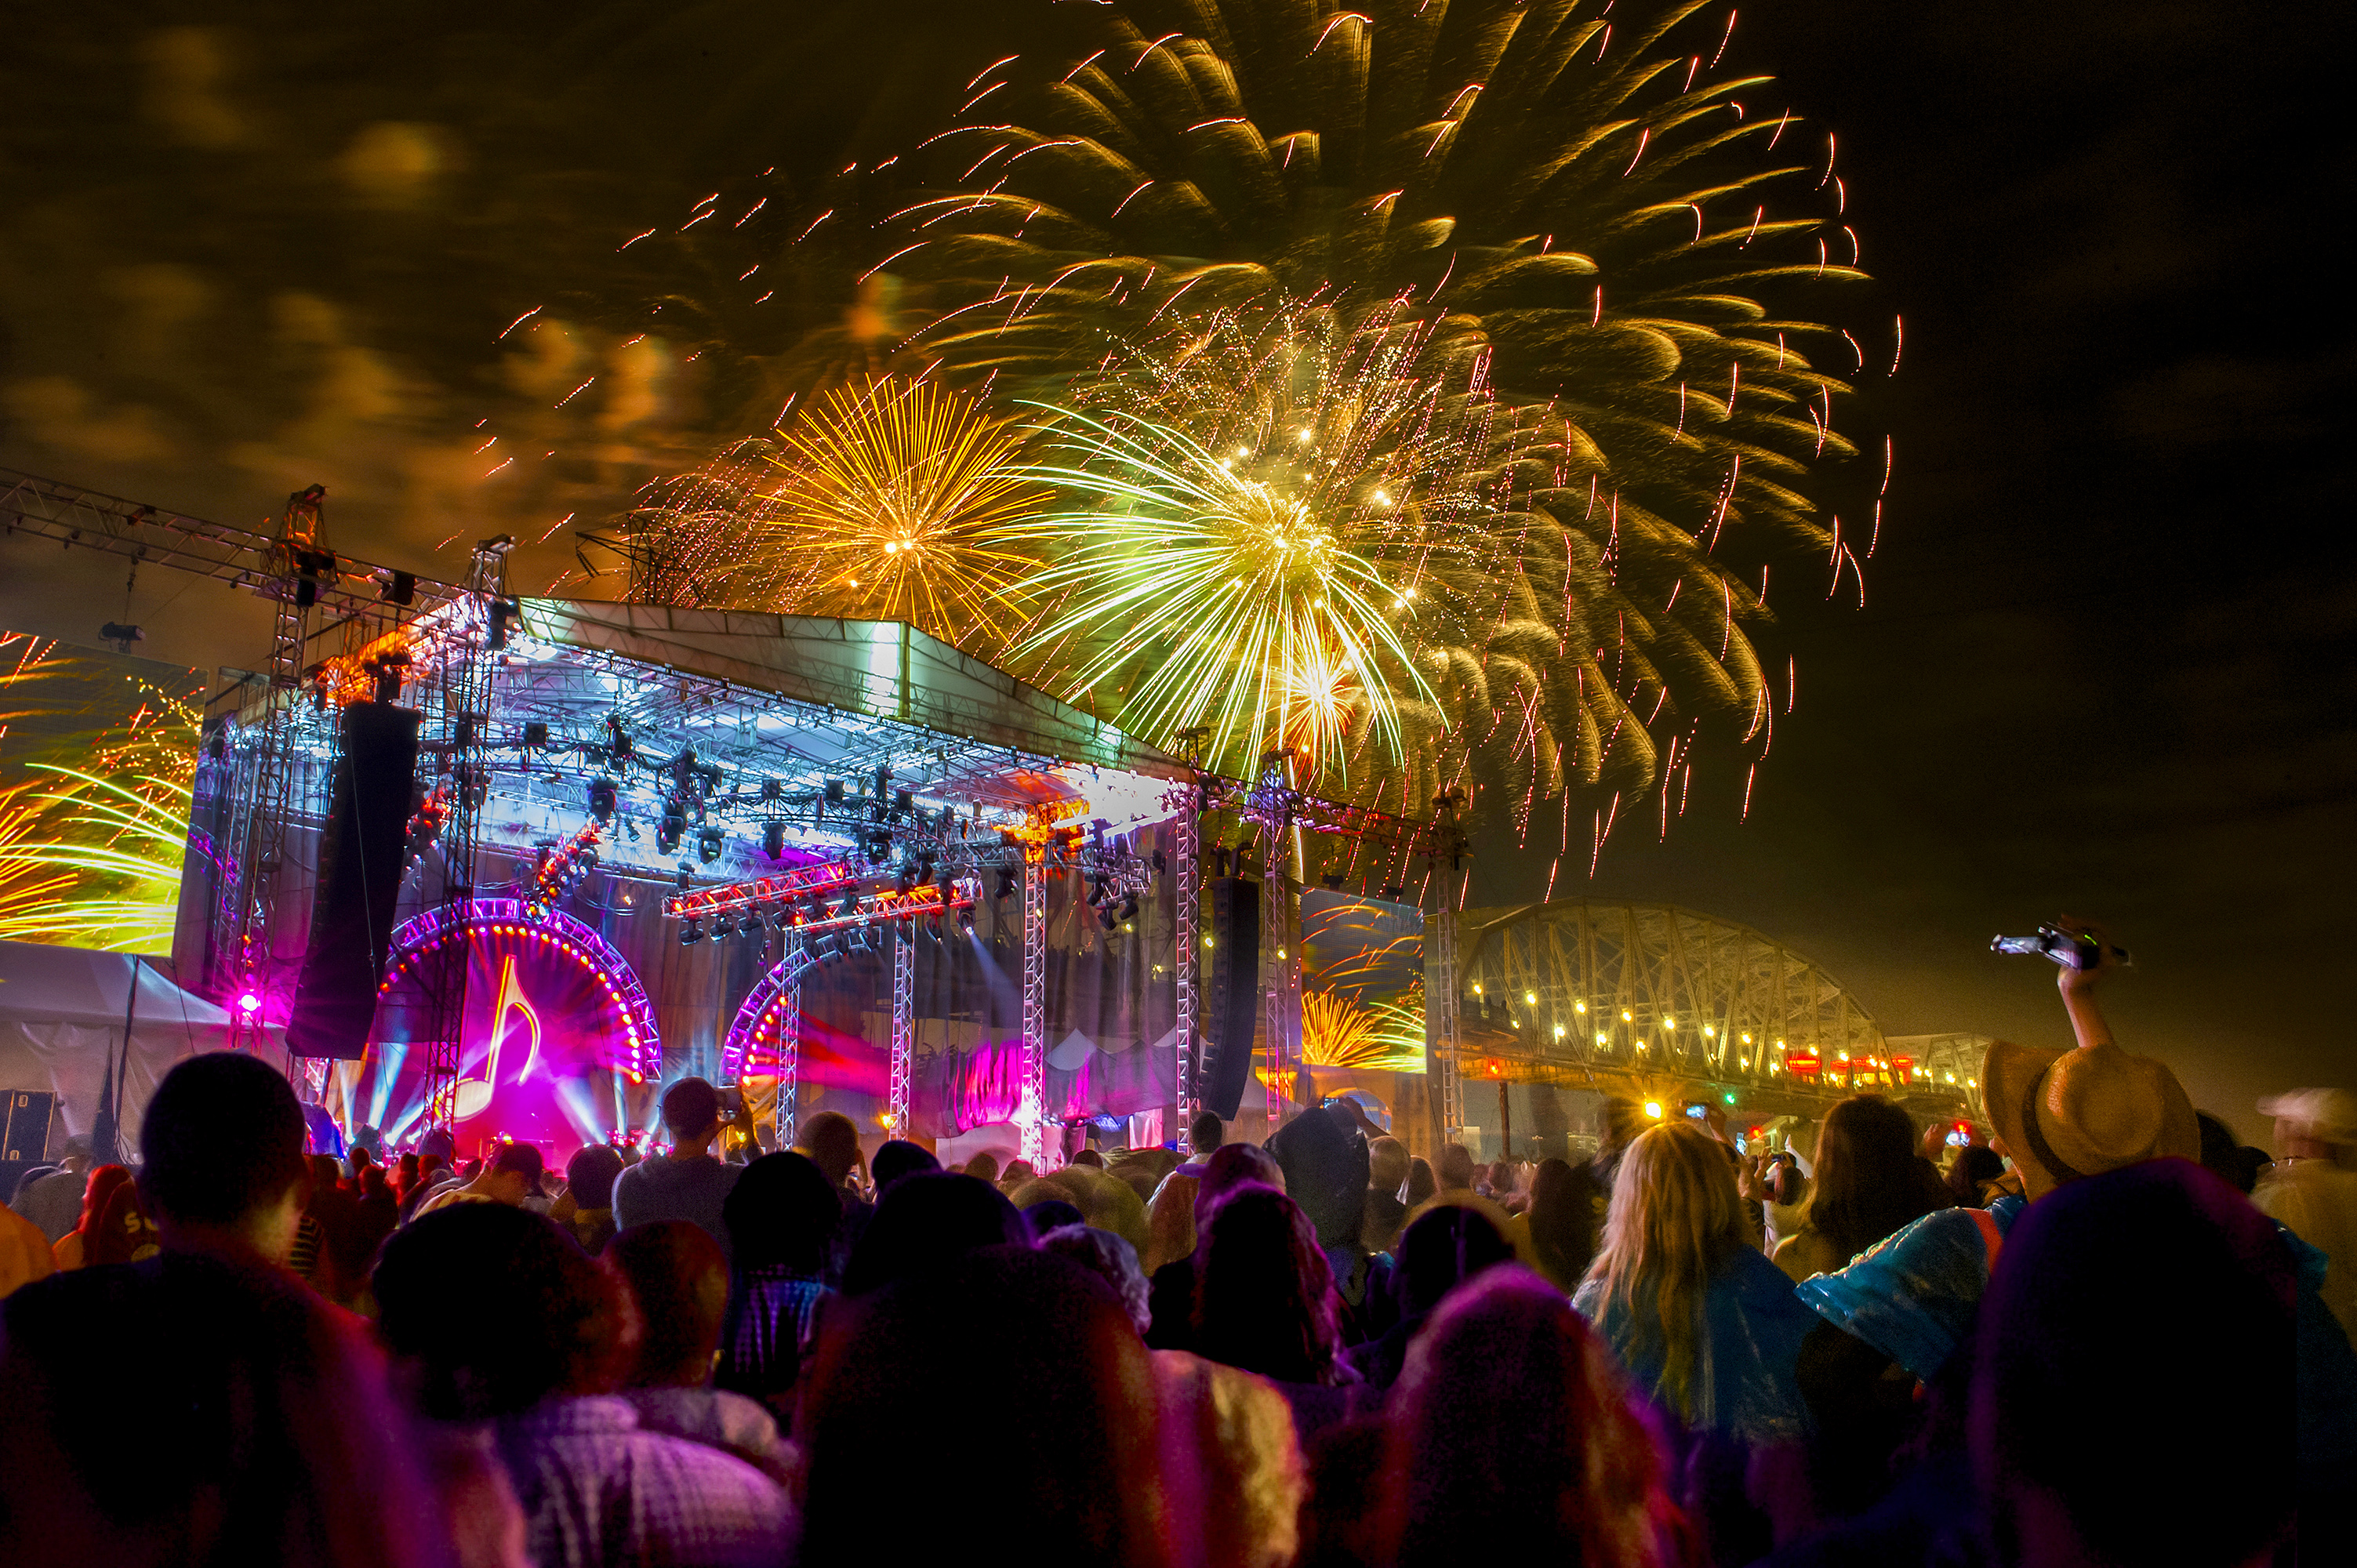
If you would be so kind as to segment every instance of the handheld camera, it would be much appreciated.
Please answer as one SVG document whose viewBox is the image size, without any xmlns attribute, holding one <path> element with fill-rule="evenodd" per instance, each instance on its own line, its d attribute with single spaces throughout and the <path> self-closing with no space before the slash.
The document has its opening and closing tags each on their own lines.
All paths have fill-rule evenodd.
<svg viewBox="0 0 2357 1568">
<path fill-rule="evenodd" d="M 2071 931 L 2054 924 L 2040 925 L 2034 937 L 1993 937 L 1989 950 L 1998 953 L 2045 956 L 2061 967 L 2083 971 L 2097 967 L 2104 956 L 2104 947 L 2091 931 Z M 2109 948 L 2111 957 L 2122 966 L 2131 966 L 2133 961 L 2127 950 L 2115 945 Z"/>
</svg>

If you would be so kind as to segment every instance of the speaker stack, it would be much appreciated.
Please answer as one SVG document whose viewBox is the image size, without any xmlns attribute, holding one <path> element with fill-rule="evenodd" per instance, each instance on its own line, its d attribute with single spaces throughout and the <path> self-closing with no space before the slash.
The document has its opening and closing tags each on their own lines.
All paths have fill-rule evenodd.
<svg viewBox="0 0 2357 1568">
<path fill-rule="evenodd" d="M 372 1023 L 402 879 L 421 714 L 414 710 L 372 702 L 354 702 L 344 708 L 331 810 L 323 841 L 321 874 L 309 939 L 285 1037 L 290 1054 L 300 1057 L 360 1059 Z"/>
<path fill-rule="evenodd" d="M 1206 1109 L 1225 1122 L 1235 1117 L 1252 1074 L 1258 1013 L 1261 889 L 1258 881 L 1222 875 L 1207 882 L 1205 901 L 1212 945 L 1202 1022 L 1201 1099 Z"/>
</svg>

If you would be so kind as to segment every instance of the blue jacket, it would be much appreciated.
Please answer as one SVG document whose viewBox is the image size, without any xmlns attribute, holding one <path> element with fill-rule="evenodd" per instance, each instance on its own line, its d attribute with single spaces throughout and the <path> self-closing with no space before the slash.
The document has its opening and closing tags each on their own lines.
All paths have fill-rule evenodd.
<svg viewBox="0 0 2357 1568">
<path fill-rule="evenodd" d="M 1690 1426 L 1766 1443 L 1806 1434 L 1810 1421 L 1794 1377 L 1802 1343 L 1817 1324 L 1816 1316 L 1794 1297 L 1789 1278 L 1763 1254 L 1744 1247 L 1729 1260 L 1706 1293 L 1701 1355 Z M 1658 1404 L 1669 1409 L 1662 1389 L 1664 1367 L 1658 1349 L 1640 1354 L 1634 1344 L 1632 1318 L 1620 1304 L 1605 1306 L 1601 1282 L 1583 1283 L 1573 1305 L 1596 1325 L 1639 1388 Z M 1639 1301 L 1640 1312 L 1652 1310 L 1650 1300 Z"/>
</svg>

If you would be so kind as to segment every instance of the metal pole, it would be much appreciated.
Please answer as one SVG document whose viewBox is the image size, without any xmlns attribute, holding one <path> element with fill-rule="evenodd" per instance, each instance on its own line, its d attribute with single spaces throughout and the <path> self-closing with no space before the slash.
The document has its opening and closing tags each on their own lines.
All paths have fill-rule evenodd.
<svg viewBox="0 0 2357 1568">
<path fill-rule="evenodd" d="M 804 967 L 796 961 L 800 956 L 800 944 L 789 938 L 784 955 L 791 979 L 784 989 L 778 1049 L 778 1081 L 775 1110 L 775 1147 L 781 1152 L 791 1147 L 797 1132 L 797 1110 L 800 1036 L 802 1030 L 802 975 Z"/>
<path fill-rule="evenodd" d="M 1024 968 L 1022 1004 L 1022 1040 L 1024 1084 L 1018 1113 L 1023 1121 L 1024 1156 L 1039 1175 L 1049 1172 L 1048 1106 L 1045 1081 L 1048 1049 L 1045 1038 L 1044 1005 L 1046 939 L 1044 846 L 1034 843 L 1024 844 L 1023 917 Z"/>
<path fill-rule="evenodd" d="M 1446 906 L 1435 916 L 1433 952 L 1428 1005 L 1433 1009 L 1434 1064 L 1439 1080 L 1442 1144 L 1462 1141 L 1465 1119 L 1459 1068 L 1458 989 L 1462 978 L 1458 969 L 1457 914 L 1452 907 Z"/>
<path fill-rule="evenodd" d="M 229 1045 L 233 1049 L 255 1053 L 264 1043 L 273 957 L 273 925 L 295 774 L 292 706 L 307 640 L 307 609 L 299 605 L 296 581 L 290 571 L 263 588 L 276 600 L 273 643 L 248 814 L 239 834 L 238 893 L 228 951 L 231 977 L 224 996 L 229 1007 Z"/>
<path fill-rule="evenodd" d="M 895 1138 L 908 1136 L 911 1102 L 914 1041 L 913 996 L 915 944 L 913 928 L 904 921 L 896 922 L 891 933 L 894 947 L 889 1100 L 887 1126 Z"/>
<path fill-rule="evenodd" d="M 1273 831 L 1263 865 L 1264 942 L 1269 964 L 1265 1012 L 1266 1090 L 1265 1101 L 1267 1132 L 1273 1135 L 1282 1122 L 1285 1103 L 1284 1084 L 1288 1055 L 1289 1009 L 1287 1004 L 1292 949 L 1289 929 L 1289 899 L 1282 851 L 1283 839 Z"/>
<path fill-rule="evenodd" d="M 1176 972 L 1175 1076 L 1176 1139 L 1181 1158 L 1192 1158 L 1190 1127 L 1201 1105 L 1196 1075 L 1198 1014 L 1197 977 L 1199 954 L 1198 904 L 1200 843 L 1200 789 L 1190 782 L 1174 823 L 1175 942 L 1174 968 Z"/>
</svg>

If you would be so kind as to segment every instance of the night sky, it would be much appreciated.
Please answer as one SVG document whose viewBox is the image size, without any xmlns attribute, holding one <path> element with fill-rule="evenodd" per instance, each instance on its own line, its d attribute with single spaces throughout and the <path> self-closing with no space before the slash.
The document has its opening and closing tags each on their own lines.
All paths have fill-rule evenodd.
<svg viewBox="0 0 2357 1568">
<path fill-rule="evenodd" d="M 1673 902 L 1753 925 L 1805 950 L 1857 992 L 1889 1034 L 1968 1029 L 2053 1045 L 2067 1037 L 2045 966 L 1986 954 L 1986 938 L 2064 910 L 2106 919 L 2139 960 L 2111 994 L 2123 1041 L 2168 1058 L 2200 1102 L 2262 1143 L 2261 1093 L 2357 1076 L 2340 981 L 2357 939 L 2348 892 L 2357 867 L 2357 608 L 2341 420 L 2357 383 L 2346 307 L 2346 9 L 2173 5 L 1783 4 L 1744 8 L 1729 62 L 1778 76 L 1795 110 L 1835 132 L 1878 317 L 1904 313 L 1906 352 L 1895 379 L 1869 373 L 1844 428 L 1895 436 L 1899 476 L 1863 607 L 1800 584 L 1771 596 L 1800 691 L 1739 826 L 1740 776 L 1697 771 L 1693 801 L 1663 843 L 1643 811 L 1604 851 L 1596 897 Z M 15 23 L 12 111 L 0 124 L 0 463 L 223 521 L 255 523 L 303 483 L 325 481 L 337 543 L 372 559 L 455 575 L 472 538 L 508 530 L 525 539 L 514 586 L 536 593 L 576 566 L 565 518 L 595 523 L 641 481 L 705 450 L 716 423 L 686 380 L 651 378 L 619 335 L 587 325 L 502 344 L 497 334 L 524 310 L 621 288 L 615 247 L 750 170 L 811 167 L 883 146 L 1012 43 L 999 7 L 952 5 L 547 6 L 478 4 L 72 7 Z M 91 642 L 102 619 L 144 622 L 147 656 L 200 665 L 252 663 L 264 635 L 257 601 L 155 571 L 124 595 L 123 563 L 0 543 L 0 623 Z M 594 372 L 600 385 L 544 432 L 598 455 L 596 482 L 486 478 L 481 433 Z M 1474 902 L 1538 897 L 1549 862 L 1485 838 Z M 1576 837 L 1556 895 L 1583 886 L 1587 857 Z"/>
</svg>

